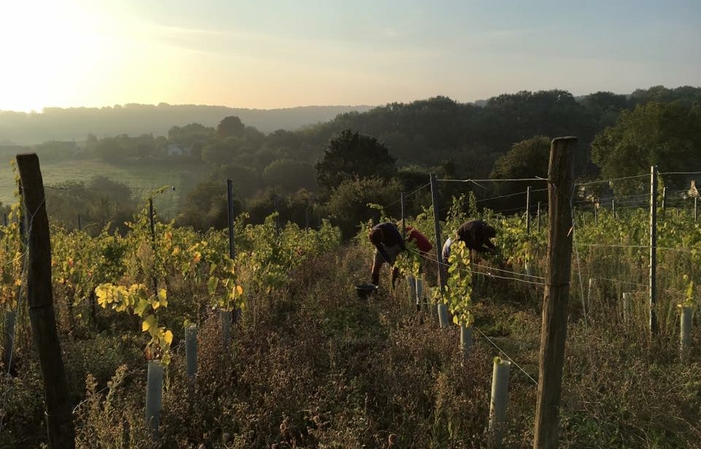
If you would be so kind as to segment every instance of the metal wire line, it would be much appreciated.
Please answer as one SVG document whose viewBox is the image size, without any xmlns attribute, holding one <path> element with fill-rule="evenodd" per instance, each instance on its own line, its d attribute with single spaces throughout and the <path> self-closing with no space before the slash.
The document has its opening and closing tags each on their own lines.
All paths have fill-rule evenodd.
<svg viewBox="0 0 701 449">
<path fill-rule="evenodd" d="M 576 183 L 574 187 L 578 187 L 590 185 L 604 183 L 609 183 L 615 181 L 619 181 L 638 178 L 643 177 L 649 177 L 649 174 L 641 174 L 639 175 L 635 175 L 617 178 L 612 178 L 600 180 L 590 181 L 582 183 Z"/>
<path fill-rule="evenodd" d="M 488 271 L 471 270 L 470 274 L 479 274 L 494 278 L 506 280 L 511 280 L 528 284 L 535 285 L 543 286 L 546 284 L 542 282 L 536 282 L 523 279 L 517 277 L 501 276 Z M 538 277 L 532 275 L 522 274 L 517 272 L 505 270 L 493 269 L 495 270 L 513 274 L 520 276 L 532 277 L 538 279 Z M 427 254 L 422 256 L 428 260 L 437 264 L 438 264 L 437 257 L 432 255 Z M 442 266 L 447 267 L 450 265 L 446 262 L 442 262 Z M 464 270 L 460 272 L 465 273 L 468 273 Z M 489 267 L 490 269 L 493 267 Z"/>
<path fill-rule="evenodd" d="M 420 187 L 409 193 L 404 195 L 405 198 L 412 195 L 429 186 L 430 186 L 430 182 Z M 401 197 L 400 199 L 396 201 L 385 206 L 383 207 L 386 209 L 401 202 Z"/>
<path fill-rule="evenodd" d="M 522 372 L 537 386 L 538 382 L 529 374 L 511 357 L 502 349 L 489 337 L 481 331 L 478 327 L 473 325 L 473 326 L 480 334 L 483 337 L 498 350 L 500 354 L 502 354 Z"/>
<path fill-rule="evenodd" d="M 476 183 L 479 182 L 514 182 L 537 181 L 548 181 L 548 178 L 538 177 L 534 177 L 530 178 L 505 178 L 501 179 L 497 178 L 485 179 L 452 179 L 448 178 L 442 179 L 438 179 L 435 181 L 446 182 Z"/>
</svg>

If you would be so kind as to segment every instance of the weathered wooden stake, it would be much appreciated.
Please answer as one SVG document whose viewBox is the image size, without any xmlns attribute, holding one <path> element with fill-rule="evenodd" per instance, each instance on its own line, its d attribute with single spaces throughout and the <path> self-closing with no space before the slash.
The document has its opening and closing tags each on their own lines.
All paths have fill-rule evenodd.
<svg viewBox="0 0 701 449">
<path fill-rule="evenodd" d="M 231 179 L 227 179 L 227 219 L 228 223 L 229 245 L 229 256 L 233 261 L 235 257 L 235 253 L 234 228 L 234 212 L 233 189 L 233 184 Z"/>
<path fill-rule="evenodd" d="M 16 158 L 23 188 L 24 202 L 31 224 L 28 240 L 29 259 L 27 289 L 31 327 L 38 354 L 44 386 L 46 409 L 46 417 L 49 445 L 52 449 L 71 449 L 75 447 L 75 433 L 69 396 L 54 312 L 51 273 L 51 248 L 48 218 L 46 208 L 43 182 L 37 154 L 20 154 Z"/>
<path fill-rule="evenodd" d="M 530 210 L 531 188 L 531 186 L 527 186 L 526 197 L 526 234 L 530 234 L 531 223 Z"/>
<path fill-rule="evenodd" d="M 572 222 L 571 199 L 573 191 L 573 165 L 577 144 L 577 137 L 564 137 L 554 139 L 551 144 L 548 178 L 549 218 L 548 262 L 542 319 L 541 341 L 536 414 L 535 418 L 534 449 L 548 449 L 557 447 L 559 422 L 558 417 L 561 394 L 564 357 L 567 328 L 567 315 L 571 266 L 572 238 Z"/>
<path fill-rule="evenodd" d="M 697 222 L 698 213 L 697 212 L 698 208 L 697 207 L 697 203 L 698 197 L 694 197 L 694 209 L 693 214 L 694 218 L 694 222 Z"/>
<path fill-rule="evenodd" d="M 405 212 L 405 199 L 404 192 L 401 192 L 400 198 L 401 210 L 402 233 L 402 237 L 406 240 L 406 233 Z"/>
<path fill-rule="evenodd" d="M 441 295 L 445 292 L 446 279 L 444 279 L 442 265 L 443 267 L 442 246 L 441 231 L 439 217 L 439 203 L 436 178 L 434 173 L 430 173 L 430 182 L 434 215 L 435 241 L 435 246 L 437 261 L 437 265 L 438 281 Z"/>
<path fill-rule="evenodd" d="M 655 308 L 656 300 L 656 290 L 657 282 L 656 278 L 657 260 L 656 252 L 657 240 L 657 191 L 658 187 L 657 170 L 657 166 L 652 166 L 650 173 L 650 240 L 649 249 L 650 253 L 649 260 L 649 326 L 650 334 L 653 335 L 657 333 L 657 320 Z"/>
<path fill-rule="evenodd" d="M 622 294 L 623 302 L 623 322 L 628 325 L 630 318 L 630 293 L 625 292 Z"/>
<path fill-rule="evenodd" d="M 152 247 L 154 255 L 155 256 L 157 250 L 156 247 L 155 222 L 155 215 L 153 202 L 153 198 L 151 196 L 149 199 L 149 211 L 150 229 L 152 240 Z M 156 270 L 154 265 L 153 283 L 154 291 L 154 295 L 158 295 L 158 281 L 156 275 Z M 154 256 L 154 261 L 156 260 Z"/>
</svg>

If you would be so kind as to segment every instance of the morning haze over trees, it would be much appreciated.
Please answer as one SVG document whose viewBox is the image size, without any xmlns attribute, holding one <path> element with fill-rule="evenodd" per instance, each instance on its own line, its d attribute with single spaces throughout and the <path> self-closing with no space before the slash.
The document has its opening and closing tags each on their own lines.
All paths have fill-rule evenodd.
<svg viewBox="0 0 701 449">
<path fill-rule="evenodd" d="M 128 105 L 123 108 L 48 110 L 43 114 L 0 113 L 0 140 L 4 139 L 6 159 L 13 156 L 33 132 L 47 139 L 29 147 L 39 155 L 44 173 L 49 173 L 53 163 L 92 161 L 136 170 L 147 167 L 154 175 L 165 168 L 182 175 L 168 183 L 175 186 L 180 198 L 169 215 L 177 224 L 202 229 L 226 227 L 227 212 L 225 179 L 233 179 L 236 214 L 247 212 L 250 222 L 259 223 L 276 210 L 282 222 L 291 221 L 303 226 L 318 224 L 319 217 L 329 217 L 348 238 L 358 232 L 358 224 L 380 216 L 367 208 L 368 203 L 387 205 L 396 203 L 401 192 L 411 192 L 427 183 L 431 172 L 442 178 L 517 178 L 547 175 L 549 141 L 555 136 L 574 135 L 580 139 L 575 171 L 579 179 L 611 178 L 646 173 L 653 164 L 666 171 L 701 171 L 701 87 L 668 88 L 657 86 L 625 95 L 601 91 L 577 98 L 565 90 L 508 93 L 477 103 L 460 103 L 445 97 L 341 111 L 331 119 L 303 123 L 307 109 L 266 114 L 260 111 L 191 106 L 189 113 L 202 113 L 202 120 L 192 120 L 181 107 Z M 142 206 L 143 193 L 121 179 L 107 179 L 97 172 L 94 179 L 80 181 L 68 179 L 47 189 L 47 205 L 52 219 L 76 227 L 76 215 L 82 215 L 82 224 L 93 223 L 96 232 L 108 223 L 122 223 Z M 525 184 L 497 183 L 501 187 L 475 186 L 446 187 L 442 193 L 446 197 L 472 189 L 481 198 L 526 190 Z M 419 213 L 421 198 L 407 198 L 407 215 Z M 515 205 L 507 198 L 483 205 L 504 210 Z M 65 134 L 83 129 L 80 139 Z M 625 193 L 626 186 L 613 186 L 617 193 Z M 155 185 L 147 179 L 141 185 Z"/>
</svg>

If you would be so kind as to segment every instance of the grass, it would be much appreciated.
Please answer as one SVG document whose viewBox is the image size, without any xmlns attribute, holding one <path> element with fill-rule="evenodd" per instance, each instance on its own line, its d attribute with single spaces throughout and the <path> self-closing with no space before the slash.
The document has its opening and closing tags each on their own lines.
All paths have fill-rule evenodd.
<svg viewBox="0 0 701 449">
<path fill-rule="evenodd" d="M 41 168 L 45 189 L 49 190 L 54 186 L 70 181 L 89 183 L 94 177 L 105 177 L 125 184 L 131 188 L 136 198 L 147 198 L 154 190 L 167 185 L 175 186 L 175 190 L 167 192 L 154 198 L 154 202 L 160 215 L 166 219 L 172 218 L 181 199 L 194 185 L 200 179 L 206 176 L 206 168 L 193 164 L 175 160 L 171 161 L 143 161 L 120 164 L 112 164 L 93 159 L 84 159 L 66 160 L 58 162 L 42 162 L 40 157 Z M 11 162 L 0 165 L 0 202 L 5 205 L 14 203 L 16 190 L 15 175 Z"/>
<path fill-rule="evenodd" d="M 477 332 L 468 362 L 462 363 L 457 325 L 442 329 L 428 312 L 417 312 L 402 287 L 389 293 L 383 271 L 381 290 L 367 300 L 359 300 L 353 287 L 369 276 L 369 255 L 366 249 L 353 246 L 307 261 L 294 273 L 285 289 L 252 295 L 241 321 L 233 329 L 233 344 L 223 349 L 219 317 L 215 314 L 199 323 L 198 376 L 190 380 L 184 373 L 184 353 L 177 341 L 164 392 L 160 447 L 228 449 L 239 448 L 489 448 L 489 404 L 493 357 L 508 354 L 528 375 L 512 364 L 503 448 L 531 448 L 537 389 L 541 292 L 532 293 L 532 286 L 510 281 L 483 282 L 475 306 Z M 701 435 L 697 417 L 701 414 L 701 350 L 696 346 L 685 360 L 680 360 L 674 340 L 650 341 L 635 328 L 618 328 L 602 302 L 586 325 L 572 308 L 564 366 L 559 448 L 699 448 Z M 143 426 L 144 362 L 138 351 L 139 337 L 128 337 L 107 314 L 101 319 L 112 326 L 86 340 L 63 334 L 66 365 L 77 407 L 76 420 L 79 448 L 105 447 L 150 448 Z M 41 390 L 33 355 L 24 352 L 18 356 L 18 378 L 6 379 L 0 390 L 7 393 L 8 413 L 0 442 L 27 445 L 41 441 Z M 196 296 L 201 286 L 190 283 L 170 284 L 169 309 Z M 699 329 L 693 331 L 694 344 L 699 342 Z M 65 306 L 58 311 L 65 319 Z"/>
</svg>

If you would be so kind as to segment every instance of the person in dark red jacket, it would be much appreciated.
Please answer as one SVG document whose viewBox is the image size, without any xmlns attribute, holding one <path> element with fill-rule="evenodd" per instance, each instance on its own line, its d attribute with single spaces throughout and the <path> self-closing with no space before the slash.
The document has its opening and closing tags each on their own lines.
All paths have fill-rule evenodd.
<svg viewBox="0 0 701 449">
<path fill-rule="evenodd" d="M 386 262 L 390 264 L 393 268 L 392 273 L 392 286 L 399 275 L 399 270 L 394 266 L 397 256 L 403 251 L 407 249 L 403 238 L 398 228 L 394 223 L 384 222 L 376 225 L 371 228 L 369 232 L 369 239 L 376 249 L 374 255 L 371 273 L 371 282 L 375 285 L 379 285 L 379 276 L 382 265 Z M 423 256 L 432 249 L 432 245 L 424 235 L 417 230 L 411 227 L 406 227 L 407 235 L 407 239 L 415 244 Z"/>
</svg>

